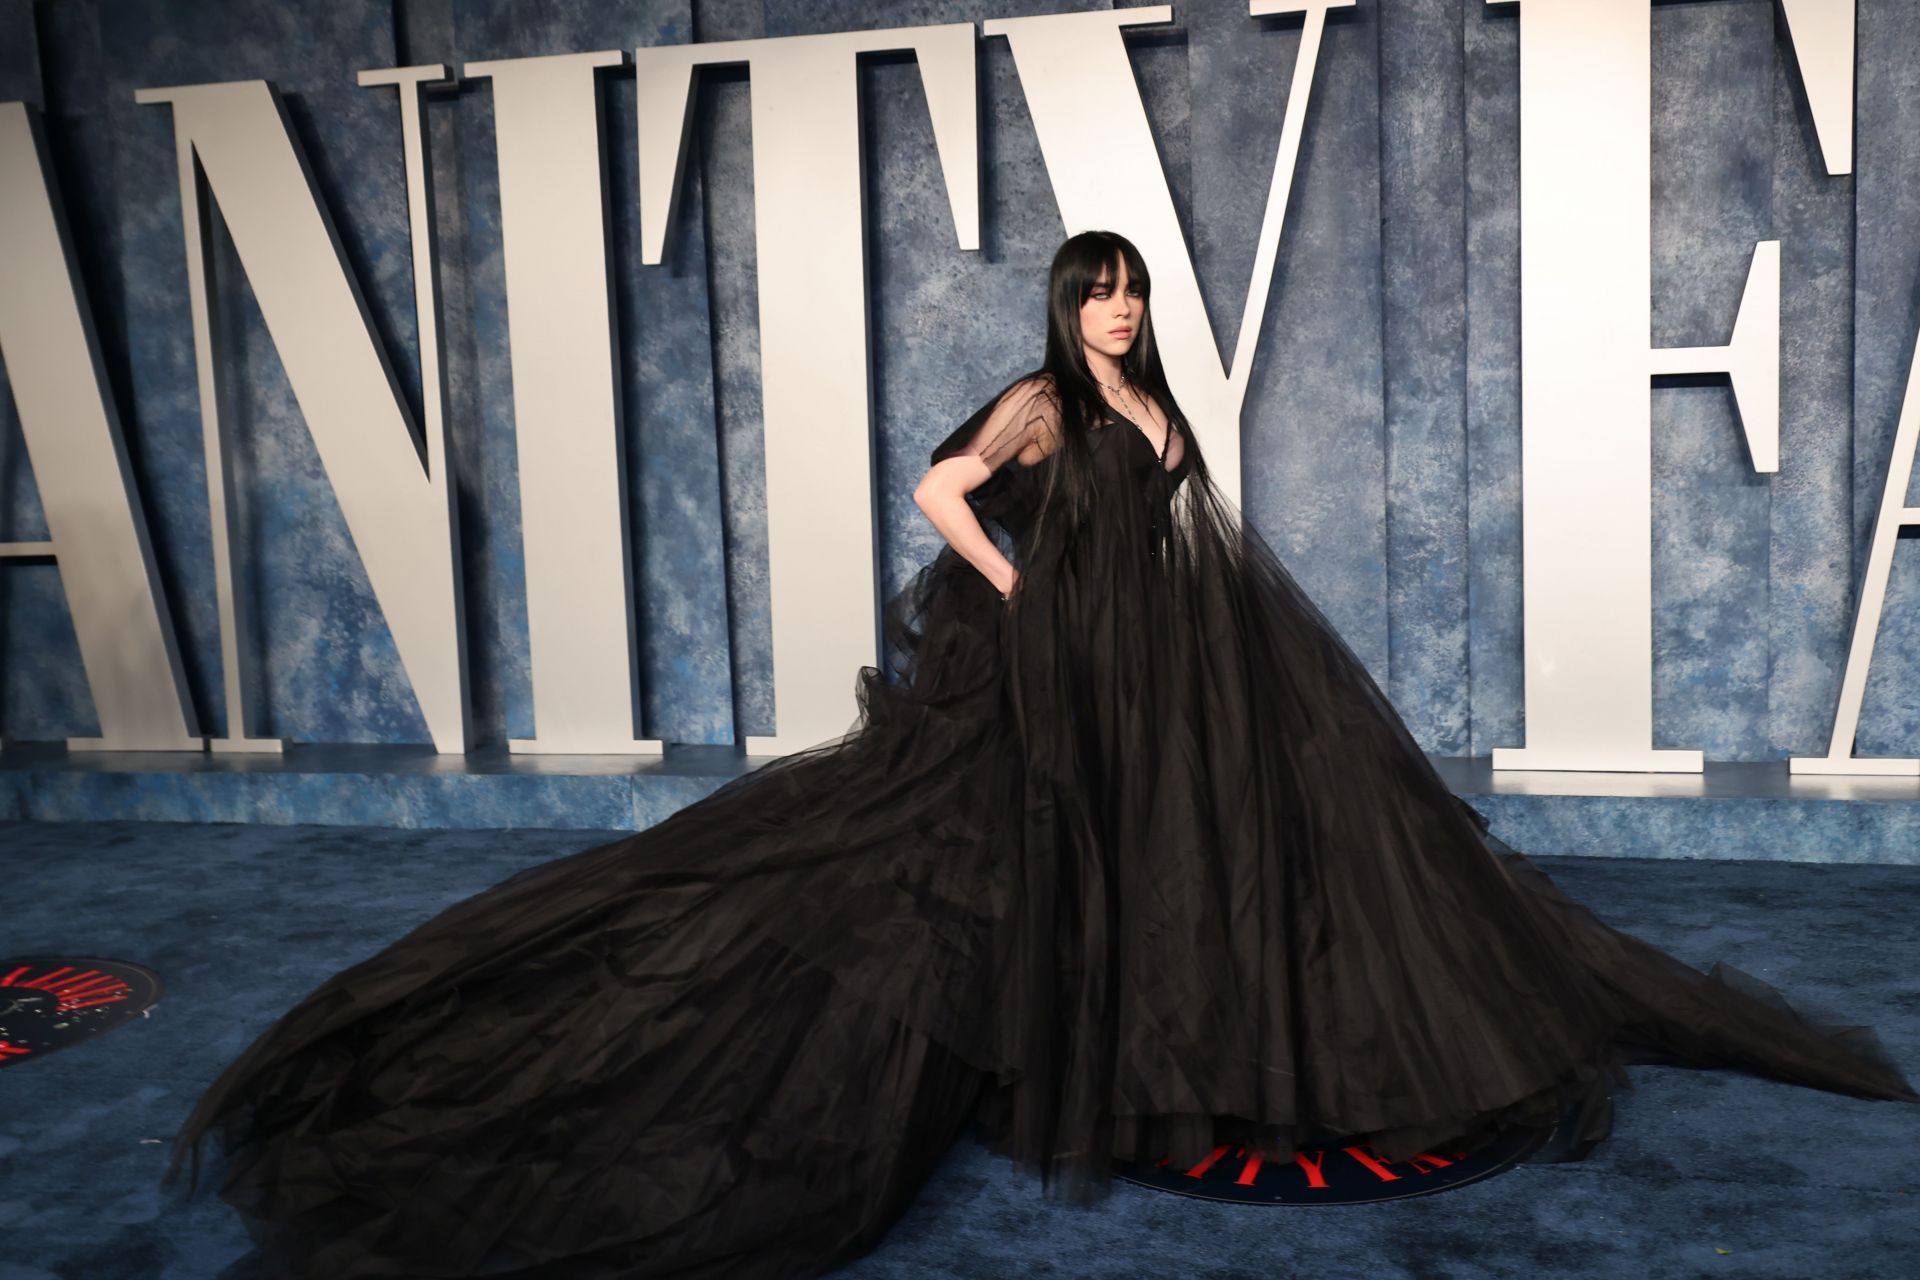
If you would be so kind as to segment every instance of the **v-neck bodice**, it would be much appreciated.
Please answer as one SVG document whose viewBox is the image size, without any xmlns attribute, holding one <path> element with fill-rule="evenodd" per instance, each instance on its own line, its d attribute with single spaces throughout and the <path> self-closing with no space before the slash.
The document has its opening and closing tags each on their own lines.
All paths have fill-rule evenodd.
<svg viewBox="0 0 1920 1280">
<path fill-rule="evenodd" d="M 1165 439 L 1157 448 L 1145 429 L 1125 415 L 1121 414 L 1111 405 L 1107 405 L 1108 419 L 1106 425 L 1124 425 L 1131 429 L 1129 434 L 1135 435 L 1145 442 L 1163 472 L 1177 470 L 1180 464 L 1177 463 L 1175 468 L 1167 468 L 1165 464 L 1166 454 L 1171 445 L 1175 429 L 1170 421 Z"/>
</svg>

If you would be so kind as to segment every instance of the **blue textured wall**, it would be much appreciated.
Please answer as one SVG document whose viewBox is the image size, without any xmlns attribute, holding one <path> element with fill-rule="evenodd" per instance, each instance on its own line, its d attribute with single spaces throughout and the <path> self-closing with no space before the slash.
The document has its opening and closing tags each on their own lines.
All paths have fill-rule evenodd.
<svg viewBox="0 0 1920 1280">
<path fill-rule="evenodd" d="M 1518 453 L 1517 8 L 1466 0 L 1367 0 L 1331 16 L 1245 417 L 1245 506 L 1381 679 L 1429 751 L 1471 755 L 1523 741 Z M 1920 7 L 1902 0 L 1861 0 L 1856 178 L 1824 176 L 1773 0 L 1704 0 L 1654 6 L 1652 341 L 1663 346 L 1726 341 L 1754 239 L 1783 240 L 1782 472 L 1751 474 L 1724 379 L 1666 379 L 1654 387 L 1655 745 L 1698 747 L 1718 761 L 1823 753 L 1920 305 Z M 170 112 L 133 103 L 135 87 L 264 77 L 280 86 L 402 382 L 419 395 L 399 131 L 392 91 L 356 88 L 357 69 L 1107 7 L 1082 0 L 345 0 L 325 5 L 249 0 L 0 0 L 0 95 L 43 110 L 204 727 L 225 723 Z M 746 75 L 720 70 L 701 83 L 691 181 L 661 267 L 638 265 L 631 74 L 605 77 L 622 372 L 641 585 L 645 735 L 713 744 L 772 730 Z M 982 41 L 983 251 L 956 251 L 916 66 L 903 54 L 863 63 L 883 562 L 890 591 L 939 546 L 909 497 L 931 444 L 1039 351 L 1045 265 L 1063 233 L 1005 40 Z M 258 620 L 265 733 L 318 742 L 425 742 L 425 727 L 230 245 L 216 255 L 236 424 Z M 454 441 L 481 740 L 532 734 L 490 91 L 484 81 L 430 99 Z M 1129 35 L 1135 68 L 1222 349 L 1231 351 L 1300 30 L 1299 20 L 1250 19 L 1239 0 L 1175 4 L 1180 30 Z M 54 566 L 0 564 L 0 723 L 14 739 L 54 739 L 96 728 Z M 1903 541 L 1859 737 L 1863 755 L 1920 751 L 1920 557 Z M 0 395 L 0 540 L 45 533 L 10 400 Z"/>
</svg>

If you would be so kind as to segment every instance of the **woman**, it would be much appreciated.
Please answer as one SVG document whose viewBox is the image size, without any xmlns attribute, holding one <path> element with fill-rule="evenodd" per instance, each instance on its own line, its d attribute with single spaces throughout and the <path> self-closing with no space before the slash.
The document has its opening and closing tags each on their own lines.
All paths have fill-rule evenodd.
<svg viewBox="0 0 1920 1280">
<path fill-rule="evenodd" d="M 994 397 L 939 445 L 915 498 L 950 544 L 887 606 L 885 667 L 859 671 L 860 720 L 845 737 L 769 763 L 642 832 L 520 873 L 450 909 L 305 997 L 214 1082 L 177 1139 L 174 1166 L 217 1128 L 230 1160 L 221 1188 L 274 1262 L 312 1276 L 787 1277 L 817 1274 L 876 1242 L 954 1139 L 967 1131 L 1076 1200 L 1100 1194 L 1115 1159 L 1192 1161 L 1226 1141 L 1278 1158 L 1347 1135 L 1401 1160 L 1438 1143 L 1475 1146 L 1508 1126 L 1572 1117 L 1566 1156 L 1577 1159 L 1609 1131 L 1606 1078 L 1634 1060 L 1737 1068 L 1862 1097 L 1920 1100 L 1870 1029 L 1815 1026 L 1761 982 L 1720 966 L 1707 975 L 1596 920 L 1448 791 L 1364 667 L 1215 486 L 1161 370 L 1141 256 L 1119 235 L 1071 237 L 1053 260 L 1045 364 Z"/>
</svg>

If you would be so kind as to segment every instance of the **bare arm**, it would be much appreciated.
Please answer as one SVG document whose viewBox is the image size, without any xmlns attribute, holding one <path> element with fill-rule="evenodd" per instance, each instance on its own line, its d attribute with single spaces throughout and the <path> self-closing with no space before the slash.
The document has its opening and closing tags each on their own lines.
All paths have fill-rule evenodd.
<svg viewBox="0 0 1920 1280">
<path fill-rule="evenodd" d="M 1003 596 L 1011 591 L 1018 573 L 983 528 L 966 499 L 967 494 L 994 474 L 978 454 L 962 453 L 944 459 L 930 468 L 914 491 L 914 501 L 954 550 L 983 574 Z"/>
<path fill-rule="evenodd" d="M 932 465 L 913 491 L 916 504 L 957 553 L 982 573 L 1004 596 L 1011 591 L 1019 575 L 980 524 L 967 500 L 967 494 L 990 478 L 999 467 L 1015 457 L 1026 466 L 1043 459 L 1057 438 L 1058 407 L 1042 378 L 1021 381 L 1005 393 L 966 447 Z"/>
</svg>

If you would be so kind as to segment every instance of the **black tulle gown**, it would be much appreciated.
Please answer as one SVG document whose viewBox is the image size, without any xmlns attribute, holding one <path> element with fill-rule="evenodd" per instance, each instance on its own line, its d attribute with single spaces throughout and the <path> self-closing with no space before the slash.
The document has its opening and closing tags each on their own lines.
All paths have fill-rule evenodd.
<svg viewBox="0 0 1920 1280">
<path fill-rule="evenodd" d="M 977 451 L 997 470 L 970 500 L 1025 562 L 1010 603 L 948 547 L 888 603 L 884 666 L 859 669 L 860 719 L 846 736 L 765 765 L 641 832 L 514 874 L 329 980 L 276 1021 L 205 1093 L 175 1143 L 173 1172 L 212 1130 L 228 1156 L 219 1185 L 273 1265 L 298 1276 L 781 1277 L 812 1276 L 874 1245 L 956 1139 L 971 1135 L 1041 1177 L 1035 1191 L 1086 1199 L 1105 1190 L 1115 1160 L 1194 1160 L 1226 1141 L 1289 1159 L 1294 1148 L 1356 1134 L 1390 1158 L 1485 1140 L 1505 1125 L 1575 1114 L 1574 1158 L 1609 1131 L 1605 1078 L 1637 1060 L 1732 1068 L 1862 1097 L 1920 1100 L 1870 1028 L 1823 1025 L 1756 979 L 1720 965 L 1708 975 L 1597 920 L 1450 793 L 1361 663 L 1210 480 L 1193 439 L 1176 431 L 1159 454 L 1145 430 L 1117 417 L 1086 436 L 1097 500 L 1076 518 L 1047 514 L 1030 445 L 1049 423 L 1042 384 L 1023 378 L 989 401 L 934 452 Z"/>
</svg>

